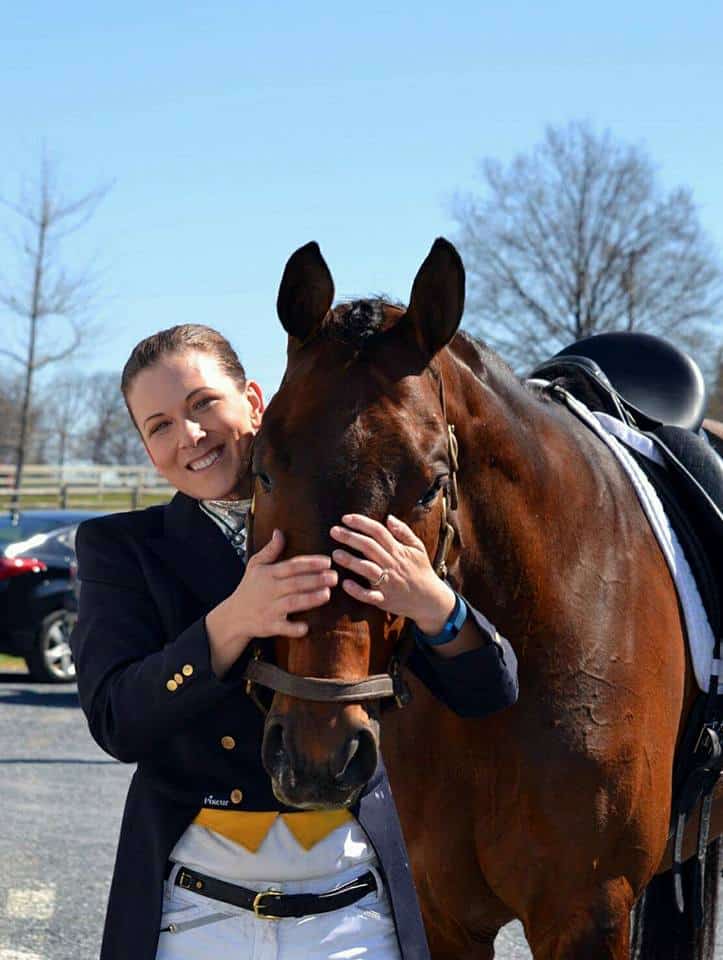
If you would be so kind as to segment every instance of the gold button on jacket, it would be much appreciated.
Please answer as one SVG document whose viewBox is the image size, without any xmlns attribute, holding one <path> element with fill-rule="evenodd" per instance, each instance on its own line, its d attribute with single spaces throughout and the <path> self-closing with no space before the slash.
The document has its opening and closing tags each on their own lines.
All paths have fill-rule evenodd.
<svg viewBox="0 0 723 960">
<path fill-rule="evenodd" d="M 183 684 L 184 680 L 184 679 L 182 675 L 178 673 L 176 673 L 173 678 L 177 685 Z"/>
<path fill-rule="evenodd" d="M 230 795 L 231 802 L 235 804 L 240 804 L 243 798 L 243 792 L 239 789 L 234 789 Z"/>
<path fill-rule="evenodd" d="M 193 665 L 187 664 L 182 667 L 182 673 L 185 677 L 189 677 L 193 674 L 194 670 Z"/>
<path fill-rule="evenodd" d="M 230 736 L 225 736 L 221 738 L 221 744 L 223 748 L 227 750 L 231 750 L 235 748 L 236 742 L 234 738 Z"/>
<path fill-rule="evenodd" d="M 178 685 L 175 680 L 171 679 L 167 681 L 166 686 L 169 691 L 172 692 L 176 691 Z"/>
</svg>

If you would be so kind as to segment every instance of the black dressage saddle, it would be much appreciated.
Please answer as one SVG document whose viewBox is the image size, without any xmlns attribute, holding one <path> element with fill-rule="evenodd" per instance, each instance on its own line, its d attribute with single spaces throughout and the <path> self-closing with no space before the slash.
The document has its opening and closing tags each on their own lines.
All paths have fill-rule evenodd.
<svg viewBox="0 0 723 960">
<path fill-rule="evenodd" d="M 610 402 L 619 402 L 623 412 L 622 417 L 642 429 L 651 429 L 664 424 L 695 432 L 699 431 L 704 416 L 706 393 L 703 377 L 696 363 L 686 354 L 665 340 L 649 334 L 634 332 L 610 332 L 587 337 L 571 344 L 537 369 L 548 369 L 557 366 L 567 370 L 580 369 L 598 383 L 598 389 L 608 393 Z"/>
</svg>

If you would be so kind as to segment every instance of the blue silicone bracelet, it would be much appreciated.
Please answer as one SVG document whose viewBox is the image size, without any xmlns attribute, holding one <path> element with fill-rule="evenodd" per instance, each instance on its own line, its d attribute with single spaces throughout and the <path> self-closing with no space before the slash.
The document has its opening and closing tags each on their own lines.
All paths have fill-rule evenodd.
<svg viewBox="0 0 723 960">
<path fill-rule="evenodd" d="M 418 642 L 433 646 L 440 646 L 448 643 L 456 638 L 465 622 L 468 613 L 467 606 L 463 598 L 459 594 L 455 594 L 456 598 L 455 605 L 450 616 L 440 632 L 433 636 L 428 635 L 424 633 L 415 625 L 414 630 L 415 634 L 415 638 Z"/>
</svg>

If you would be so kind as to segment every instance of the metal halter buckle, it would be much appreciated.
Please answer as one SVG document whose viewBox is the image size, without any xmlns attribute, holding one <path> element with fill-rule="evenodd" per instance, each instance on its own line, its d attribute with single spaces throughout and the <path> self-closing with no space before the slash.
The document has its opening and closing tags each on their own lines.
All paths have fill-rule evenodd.
<svg viewBox="0 0 723 960">
<path fill-rule="evenodd" d="M 275 920 L 284 919 L 281 917 L 275 916 L 269 913 L 261 913 L 260 911 L 263 907 L 262 897 L 276 897 L 278 898 L 283 896 L 283 892 L 270 889 L 268 890 L 258 892 L 254 898 L 252 905 L 253 911 L 257 918 L 267 920 Z"/>
</svg>

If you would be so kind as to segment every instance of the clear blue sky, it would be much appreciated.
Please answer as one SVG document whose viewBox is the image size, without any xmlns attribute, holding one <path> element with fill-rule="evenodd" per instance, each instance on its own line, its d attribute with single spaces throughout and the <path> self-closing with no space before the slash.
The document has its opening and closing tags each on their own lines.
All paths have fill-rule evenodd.
<svg viewBox="0 0 723 960">
<path fill-rule="evenodd" d="M 234 2 L 116 4 L 27 0 L 6 8 L 0 33 L 0 95 L 2 106 L 0 192 L 12 196 L 21 177 L 37 169 L 42 140 L 58 160 L 63 182 L 71 194 L 112 178 L 116 184 L 87 229 L 67 245 L 69 261 L 97 250 L 104 269 L 104 336 L 86 362 L 91 369 L 120 369 L 134 342 L 164 325 L 194 321 L 211 323 L 231 337 L 251 373 L 272 393 L 283 371 L 285 342 L 274 309 L 278 281 L 288 254 L 311 238 L 320 242 L 341 296 L 382 291 L 406 300 L 414 273 L 435 236 L 453 234 L 448 202 L 455 191 L 474 188 L 479 158 L 489 155 L 506 160 L 538 141 L 546 125 L 584 118 L 648 149 L 666 186 L 692 186 L 704 225 L 723 249 L 723 65 L 723 3 L 611 0 L 603 4 L 502 2 L 410 3 Z"/>
</svg>

